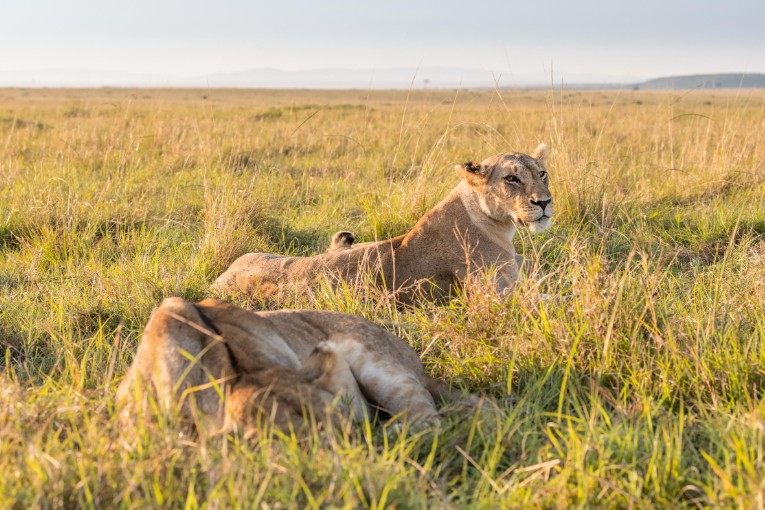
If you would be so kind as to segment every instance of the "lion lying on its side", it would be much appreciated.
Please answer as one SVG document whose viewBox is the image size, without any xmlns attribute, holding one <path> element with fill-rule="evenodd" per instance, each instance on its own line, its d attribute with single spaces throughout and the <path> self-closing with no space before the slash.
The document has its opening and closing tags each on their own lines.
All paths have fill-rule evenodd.
<svg viewBox="0 0 765 510">
<path fill-rule="evenodd" d="M 288 310 L 265 312 L 250 312 L 216 300 L 208 299 L 196 304 L 177 298 L 166 298 L 154 312 L 146 326 L 133 363 L 117 391 L 117 401 L 124 406 L 120 416 L 129 421 L 148 408 L 150 392 L 163 412 L 179 411 L 184 418 L 194 421 L 205 432 L 224 432 L 237 426 L 247 437 L 254 434 L 263 420 L 271 420 L 283 430 L 305 431 L 311 415 L 318 421 L 334 420 L 340 414 L 348 414 L 358 421 L 368 415 L 370 405 L 394 414 L 404 413 L 415 425 L 438 424 L 435 400 L 475 404 L 475 398 L 450 390 L 446 384 L 426 375 L 416 352 L 402 340 L 363 318 L 334 312 Z M 328 412 L 339 400 L 341 408 L 341 413 Z"/>
<path fill-rule="evenodd" d="M 491 267 L 496 268 L 495 288 L 504 293 L 518 280 L 521 257 L 516 255 L 512 241 L 517 225 L 524 225 L 535 233 L 549 228 L 553 211 L 552 198 L 548 186 L 548 176 L 544 165 L 546 146 L 541 144 L 531 156 L 519 153 L 505 153 L 488 158 L 478 165 L 467 163 L 456 168 L 463 181 L 440 203 L 422 217 L 408 233 L 391 239 L 354 245 L 354 236 L 349 232 L 337 232 L 330 252 L 310 257 L 292 257 L 261 253 L 249 253 L 238 258 L 215 282 L 214 289 L 225 295 L 240 292 L 278 299 L 282 294 L 315 286 L 322 276 L 335 276 L 347 281 L 354 281 L 367 269 L 377 274 L 377 283 L 398 292 L 398 298 L 409 301 L 418 285 L 426 298 L 439 299 L 451 294 L 454 288 L 471 275 Z"/>
</svg>

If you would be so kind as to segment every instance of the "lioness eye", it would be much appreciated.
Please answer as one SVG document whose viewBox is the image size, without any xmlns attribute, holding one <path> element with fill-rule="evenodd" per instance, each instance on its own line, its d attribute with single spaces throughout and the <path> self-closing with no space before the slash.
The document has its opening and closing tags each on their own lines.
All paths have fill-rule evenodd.
<svg viewBox="0 0 765 510">
<path fill-rule="evenodd" d="M 544 171 L 540 171 L 539 173 L 539 177 L 543 179 L 547 177 L 547 172 Z"/>
<path fill-rule="evenodd" d="M 506 182 L 515 184 L 520 183 L 520 179 L 517 176 L 513 175 L 509 175 L 504 178 L 504 179 Z"/>
</svg>

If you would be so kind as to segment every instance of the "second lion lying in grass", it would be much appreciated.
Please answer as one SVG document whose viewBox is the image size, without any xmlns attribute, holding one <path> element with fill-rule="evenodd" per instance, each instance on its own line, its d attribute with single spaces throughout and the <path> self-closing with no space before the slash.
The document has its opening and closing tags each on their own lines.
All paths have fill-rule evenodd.
<svg viewBox="0 0 765 510">
<path fill-rule="evenodd" d="M 410 302 L 417 293 L 427 298 L 439 300 L 451 294 L 455 286 L 462 284 L 468 277 L 490 268 L 495 268 L 494 285 L 501 294 L 511 288 L 519 277 L 521 257 L 516 254 L 512 241 L 517 225 L 523 225 L 533 232 L 542 232 L 550 226 L 553 208 L 545 162 L 546 146 L 540 145 L 531 156 L 519 153 L 497 154 L 477 165 L 472 162 L 456 167 L 462 182 L 440 203 L 422 217 L 407 234 L 381 241 L 353 244 L 354 238 L 350 232 L 337 232 L 330 252 L 310 257 L 293 257 L 263 253 L 249 253 L 238 258 L 215 282 L 215 290 L 225 295 L 242 292 L 269 299 L 316 286 L 322 277 L 328 276 L 351 282 L 361 279 L 366 272 L 372 272 L 379 285 L 395 291 L 399 299 Z"/>
<path fill-rule="evenodd" d="M 371 405 L 393 415 L 402 414 L 416 427 L 439 424 L 436 401 L 460 402 L 473 406 L 477 399 L 451 390 L 446 384 L 426 375 L 418 355 L 404 341 L 363 318 L 334 312 L 288 310 L 265 312 L 250 312 L 216 300 L 208 299 L 196 304 L 177 298 L 166 298 L 154 312 L 146 326 L 133 363 L 118 390 L 117 399 L 122 406 L 121 418 L 131 421 L 139 416 L 145 416 L 155 400 L 160 411 L 167 413 L 180 412 L 182 418 L 195 423 L 201 432 L 214 433 L 237 429 L 244 431 L 245 437 L 255 434 L 265 420 L 284 430 L 305 432 L 311 419 L 323 422 L 349 416 L 358 421 L 371 413 Z"/>
</svg>

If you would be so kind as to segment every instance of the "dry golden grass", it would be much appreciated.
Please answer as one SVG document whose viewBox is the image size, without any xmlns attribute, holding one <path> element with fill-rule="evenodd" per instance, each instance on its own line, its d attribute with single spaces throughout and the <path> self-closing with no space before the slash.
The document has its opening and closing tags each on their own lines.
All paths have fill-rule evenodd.
<svg viewBox="0 0 765 510">
<path fill-rule="evenodd" d="M 761 506 L 765 492 L 763 461 L 765 346 L 765 98 L 763 91 L 672 92 L 466 91 L 30 90 L 0 89 L 0 347 L 0 507 L 258 507 L 388 507 L 596 507 Z M 455 185 L 454 164 L 508 150 L 531 151 L 541 140 L 551 145 L 550 172 L 557 213 L 554 228 L 540 237 L 519 234 L 516 246 L 550 275 L 541 291 L 562 297 L 538 304 L 528 283 L 502 302 L 475 288 L 446 305 L 398 309 L 379 292 L 329 288 L 296 299 L 294 305 L 362 314 L 401 336 L 422 352 L 428 370 L 496 400 L 497 418 L 448 416 L 450 425 L 436 434 L 390 437 L 379 423 L 354 438 L 322 437 L 303 445 L 288 437 L 266 435 L 259 444 L 243 444 L 236 438 L 202 442 L 173 435 L 170 422 L 144 427 L 130 441 L 113 421 L 113 396 L 152 308 L 168 294 L 201 299 L 218 273 L 239 254 L 251 251 L 308 254 L 323 250 L 336 229 L 354 230 L 360 241 L 402 232 Z"/>
</svg>

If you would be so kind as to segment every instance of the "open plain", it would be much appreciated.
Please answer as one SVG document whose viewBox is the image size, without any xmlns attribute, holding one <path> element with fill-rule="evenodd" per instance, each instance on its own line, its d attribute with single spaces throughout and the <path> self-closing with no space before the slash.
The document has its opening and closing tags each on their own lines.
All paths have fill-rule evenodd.
<svg viewBox="0 0 765 510">
<path fill-rule="evenodd" d="M 0 507 L 272 508 L 293 507 L 403 508 L 702 507 L 763 508 L 765 493 L 765 101 L 764 91 L 400 91 L 108 90 L 0 89 Z M 402 233 L 458 183 L 453 165 L 511 150 L 530 152 L 541 142 L 549 144 L 548 168 L 556 212 L 553 227 L 538 237 L 519 229 L 515 246 L 546 275 L 499 299 L 478 281 L 446 304 L 400 307 L 381 289 L 330 286 L 295 298 L 291 306 L 357 313 L 401 336 L 419 352 L 429 373 L 486 396 L 494 411 L 473 416 L 446 412 L 442 430 L 398 435 L 377 423 L 345 435 L 317 435 L 307 442 L 267 432 L 255 445 L 236 437 L 203 439 L 173 433 L 171 418 L 129 433 L 115 424 L 114 393 L 128 366 L 151 310 L 167 295 L 196 300 L 210 296 L 209 285 L 238 255 L 253 251 L 307 255 L 325 250 L 335 230 L 353 230 L 360 242 Z M 263 302 L 240 299 L 236 304 L 261 309 Z"/>
</svg>

